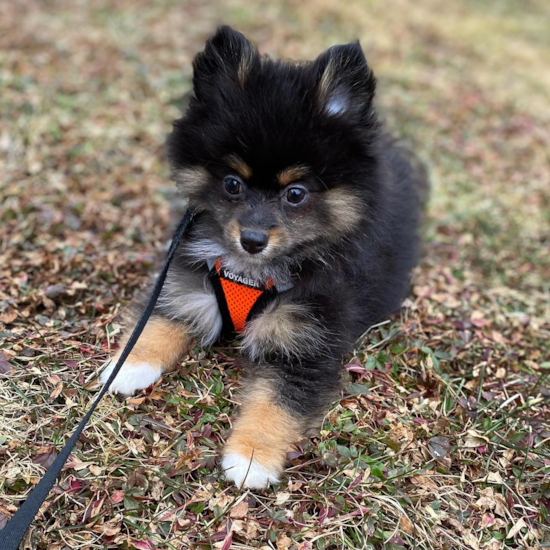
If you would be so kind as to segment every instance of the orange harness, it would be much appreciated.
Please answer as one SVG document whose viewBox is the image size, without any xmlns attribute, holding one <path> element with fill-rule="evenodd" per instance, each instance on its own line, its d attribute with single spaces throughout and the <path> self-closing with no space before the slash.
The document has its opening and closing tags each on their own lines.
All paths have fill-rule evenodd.
<svg viewBox="0 0 550 550">
<path fill-rule="evenodd" d="M 210 271 L 210 278 L 215 289 L 219 308 L 223 322 L 223 332 L 227 334 L 244 332 L 246 324 L 253 316 L 258 314 L 277 293 L 277 289 L 274 283 L 270 278 L 265 285 L 250 278 L 234 273 L 223 267 L 221 260 L 218 258 Z"/>
</svg>

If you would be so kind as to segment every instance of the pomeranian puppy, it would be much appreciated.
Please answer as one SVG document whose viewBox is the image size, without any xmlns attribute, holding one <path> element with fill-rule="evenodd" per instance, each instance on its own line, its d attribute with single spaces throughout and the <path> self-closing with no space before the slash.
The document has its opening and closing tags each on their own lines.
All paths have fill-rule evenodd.
<svg viewBox="0 0 550 550">
<path fill-rule="evenodd" d="M 184 116 L 175 123 L 167 144 L 173 177 L 197 216 L 180 245 L 153 316 L 110 389 L 127 396 L 152 384 L 174 367 L 195 340 L 207 347 L 224 335 L 239 337 L 243 356 L 248 359 L 239 414 L 223 453 L 222 464 L 226 478 L 241 487 L 263 488 L 280 480 L 288 447 L 321 419 L 329 403 L 338 395 L 341 358 L 366 329 L 398 309 L 407 291 L 418 248 L 417 229 L 425 178 L 411 156 L 385 135 L 374 110 L 375 79 L 358 42 L 331 48 L 311 62 L 275 61 L 261 54 L 242 34 L 222 26 L 194 59 L 193 95 Z M 114 360 L 101 375 L 104 383 L 113 369 Z"/>
</svg>

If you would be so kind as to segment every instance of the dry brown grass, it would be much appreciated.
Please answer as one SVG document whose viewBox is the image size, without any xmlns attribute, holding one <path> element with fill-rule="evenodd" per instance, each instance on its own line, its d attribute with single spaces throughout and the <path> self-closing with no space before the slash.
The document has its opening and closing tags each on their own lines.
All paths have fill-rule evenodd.
<svg viewBox="0 0 550 550">
<path fill-rule="evenodd" d="M 28 535 L 24 548 L 272 548 L 297 550 L 339 548 L 496 549 L 549 547 L 550 475 L 548 374 L 550 369 L 550 130 L 550 6 L 542 0 L 495 2 L 467 0 L 444 4 L 433 0 L 266 2 L 123 1 L 69 2 L 27 0 L 0 4 L 0 221 L 0 528 L 23 501 L 97 392 L 96 374 L 120 330 L 116 315 L 153 273 L 151 267 L 162 252 L 174 199 L 162 145 L 182 96 L 190 87 L 190 61 L 217 23 L 228 22 L 250 35 L 266 51 L 282 57 L 311 58 L 328 45 L 360 38 L 380 82 L 379 104 L 390 126 L 416 149 L 430 167 L 434 188 L 426 231 L 425 257 L 401 314 L 373 329 L 346 362 L 345 393 L 327 415 L 321 431 L 292 450 L 284 484 L 262 494 L 242 493 L 225 483 L 216 461 L 233 414 L 239 373 L 236 349 L 219 347 L 207 352 L 197 349 L 153 389 L 128 400 L 105 398 Z"/>
</svg>

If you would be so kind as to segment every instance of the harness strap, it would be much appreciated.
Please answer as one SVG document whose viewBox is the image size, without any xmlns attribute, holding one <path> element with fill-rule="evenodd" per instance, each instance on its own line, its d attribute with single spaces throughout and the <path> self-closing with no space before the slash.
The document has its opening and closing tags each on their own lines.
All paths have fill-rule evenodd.
<svg viewBox="0 0 550 550">
<path fill-rule="evenodd" d="M 277 293 L 277 289 L 271 278 L 264 284 L 247 277 L 234 273 L 223 267 L 222 261 L 219 257 L 212 266 L 211 264 L 210 276 L 216 295 L 220 312 L 222 317 L 224 334 L 229 335 L 233 333 L 243 333 L 247 322 L 260 312 L 270 300 L 274 298 Z"/>
<path fill-rule="evenodd" d="M 19 509 L 8 523 L 0 532 L 0 550 L 17 550 L 28 528 L 51 489 L 92 414 L 127 358 L 142 332 L 153 310 L 159 296 L 169 268 L 179 243 L 186 231 L 194 215 L 192 211 L 188 209 L 175 232 L 163 267 L 157 278 L 149 300 L 138 321 L 109 378 L 102 388 L 91 406 L 78 425 L 75 431 L 56 458 L 45 474 Z"/>
</svg>

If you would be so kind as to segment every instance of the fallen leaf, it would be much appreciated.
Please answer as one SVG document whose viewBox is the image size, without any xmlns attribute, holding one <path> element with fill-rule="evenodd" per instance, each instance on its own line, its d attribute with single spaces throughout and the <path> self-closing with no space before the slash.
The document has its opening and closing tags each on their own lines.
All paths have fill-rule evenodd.
<svg viewBox="0 0 550 550">
<path fill-rule="evenodd" d="M 66 464 L 64 468 L 64 469 L 71 468 L 75 470 L 75 471 L 79 471 L 87 468 L 92 465 L 93 465 L 93 462 L 84 462 L 82 461 L 78 458 L 73 455 L 70 455 L 69 459 Z"/>
<path fill-rule="evenodd" d="M 489 513 L 485 513 L 482 518 L 481 526 L 482 528 L 486 528 L 494 524 L 495 523 L 495 519 L 494 515 Z"/>
<path fill-rule="evenodd" d="M 102 534 L 106 536 L 113 536 L 119 533 L 121 529 L 121 525 L 120 522 L 115 523 L 113 522 L 108 522 L 103 524 L 94 526 L 91 531 Z"/>
<path fill-rule="evenodd" d="M 75 281 L 69 286 L 74 290 L 83 290 L 88 288 L 88 286 L 86 283 L 77 281 Z"/>
<path fill-rule="evenodd" d="M 148 482 L 147 478 L 143 473 L 143 471 L 139 469 L 135 469 L 129 475 L 126 483 L 128 488 L 130 489 L 134 487 L 139 487 L 143 488 L 148 487 Z M 91 466 L 90 469 L 91 471 Z"/>
<path fill-rule="evenodd" d="M 65 294 L 66 291 L 63 285 L 59 284 L 55 284 L 53 285 L 49 285 L 49 286 L 45 288 L 44 293 L 46 297 L 50 299 L 54 299 L 59 297 Z"/>
<path fill-rule="evenodd" d="M 449 524 L 450 524 L 456 529 L 458 533 L 464 533 L 465 531 L 464 527 L 456 518 L 450 517 L 447 520 Z"/>
<path fill-rule="evenodd" d="M 215 506 L 217 506 L 223 509 L 224 508 L 230 503 L 232 499 L 225 493 L 221 493 L 221 494 L 213 497 L 209 500 L 208 505 L 209 509 L 213 510 Z"/>
<path fill-rule="evenodd" d="M 468 430 L 467 435 L 464 440 L 464 447 L 469 448 L 474 448 L 482 446 L 486 444 L 489 440 L 474 430 Z"/>
<path fill-rule="evenodd" d="M 450 442 L 448 438 L 439 436 L 437 436 L 430 439 L 428 445 L 428 449 L 431 455 L 435 458 L 440 459 L 446 457 L 450 450 Z"/>
<path fill-rule="evenodd" d="M 94 501 L 90 509 L 89 516 L 90 517 L 94 517 L 98 516 L 105 500 L 105 498 L 101 498 L 101 499 Z"/>
<path fill-rule="evenodd" d="M 504 481 L 502 477 L 498 471 L 493 471 L 495 472 L 490 472 L 487 477 L 487 481 L 491 483 L 503 485 Z"/>
<path fill-rule="evenodd" d="M 244 500 L 239 503 L 231 508 L 230 513 L 230 518 L 239 519 L 245 518 L 248 512 L 249 506 L 247 501 Z"/>
<path fill-rule="evenodd" d="M 494 509 L 495 513 L 496 514 L 502 517 L 506 517 L 507 516 L 509 511 L 507 505 L 506 501 L 503 495 L 499 494 L 495 494 L 495 498 L 496 504 Z"/>
<path fill-rule="evenodd" d="M 51 392 L 50 397 L 53 400 L 57 398 L 61 393 L 63 389 L 63 383 L 60 379 L 60 381 L 58 381 L 53 391 Z"/>
<path fill-rule="evenodd" d="M 124 498 L 124 491 L 120 490 L 118 490 L 113 493 L 111 497 L 111 502 L 115 504 L 118 503 L 122 502 Z"/>
<path fill-rule="evenodd" d="M 512 526 L 506 537 L 508 539 L 513 538 L 519 533 L 521 529 L 527 527 L 527 525 L 522 517 Z"/>
<path fill-rule="evenodd" d="M 411 482 L 415 485 L 422 489 L 426 491 L 431 490 L 438 492 L 438 487 L 433 480 L 425 476 L 419 475 L 411 478 Z"/>
<path fill-rule="evenodd" d="M 187 468 L 192 470 L 197 468 L 199 463 L 198 461 L 202 453 L 202 449 L 196 448 L 185 452 L 182 451 L 178 453 L 178 458 L 173 468 L 177 471 Z"/>
<path fill-rule="evenodd" d="M 489 320 L 485 319 L 483 312 L 477 311 L 478 310 L 474 311 L 473 311 L 470 319 L 470 323 L 479 328 L 481 328 L 491 323 L 490 322 Z"/>
<path fill-rule="evenodd" d="M 233 533 L 231 532 L 223 542 L 223 543 L 221 546 L 221 550 L 230 550 L 232 543 L 233 537 Z"/>
<path fill-rule="evenodd" d="M 156 550 L 154 546 L 151 542 L 147 540 L 142 540 L 138 541 L 132 539 L 131 541 L 131 545 L 137 550 Z"/>
<path fill-rule="evenodd" d="M 0 352 L 0 374 L 4 374 L 7 375 L 12 373 L 12 366 L 7 359 L 4 354 Z"/>
<path fill-rule="evenodd" d="M 10 324 L 11 323 L 17 318 L 17 314 L 14 310 L 10 309 L 9 309 L 1 314 L 0 315 L 0 321 L 6 324 Z"/>
<path fill-rule="evenodd" d="M 281 505 L 285 503 L 290 497 L 290 493 L 284 492 L 278 492 L 276 498 L 275 505 Z"/>
<path fill-rule="evenodd" d="M 231 525 L 231 529 L 230 529 L 232 533 L 235 533 L 240 535 L 244 533 L 245 529 L 245 522 L 242 520 L 238 519 L 234 519 Z"/>
<path fill-rule="evenodd" d="M 39 352 L 34 349 L 30 348 L 29 346 L 25 346 L 21 351 L 21 355 L 24 357 L 35 357 L 38 353 Z"/>
<path fill-rule="evenodd" d="M 151 491 L 151 495 L 154 500 L 160 501 L 162 497 L 162 496 L 165 486 L 163 482 L 159 480 L 159 481 L 154 482 Z"/>
<path fill-rule="evenodd" d="M 246 531 L 245 536 L 247 540 L 252 540 L 257 539 L 260 533 L 260 525 L 258 522 L 254 521 L 247 521 L 246 527 Z"/>
<path fill-rule="evenodd" d="M 89 468 L 89 470 L 94 476 L 98 476 L 102 473 L 104 469 L 100 467 L 95 465 L 91 465 Z"/>
<path fill-rule="evenodd" d="M 139 405 L 144 402 L 147 399 L 146 395 L 145 397 L 129 398 L 126 399 L 126 403 L 133 405 Z"/>
<path fill-rule="evenodd" d="M 279 535 L 276 540 L 276 544 L 277 550 L 288 550 L 292 544 L 293 543 L 292 539 L 287 536 L 287 535 L 283 533 L 283 534 Z"/>
<path fill-rule="evenodd" d="M 509 343 L 508 342 L 504 336 L 500 333 L 497 331 L 492 330 L 494 331 L 491 331 L 490 338 L 497 343 L 502 345 L 505 346 Z"/>
<path fill-rule="evenodd" d="M 50 452 L 37 455 L 33 460 L 34 463 L 40 465 L 47 471 L 54 461 L 57 456 L 55 450 L 50 451 Z"/>
<path fill-rule="evenodd" d="M 466 531 L 463 535 L 463 539 L 464 541 L 467 545 L 475 550 L 479 550 L 480 546 L 479 547 L 479 542 L 477 538 L 474 534 L 469 531 Z"/>
<path fill-rule="evenodd" d="M 414 527 L 411 521 L 410 520 L 407 516 L 403 515 L 404 516 L 401 516 L 399 521 L 401 529 L 408 534 L 411 535 L 414 533 Z"/>
<path fill-rule="evenodd" d="M 42 303 L 44 306 L 47 312 L 51 313 L 55 310 L 56 306 L 55 302 L 51 299 L 47 297 L 44 296 L 42 299 Z"/>
<path fill-rule="evenodd" d="M 494 492 L 492 487 L 488 487 L 480 491 L 480 497 L 475 503 L 481 510 L 490 509 L 494 509 L 497 503 L 496 499 L 494 497 Z"/>
</svg>

